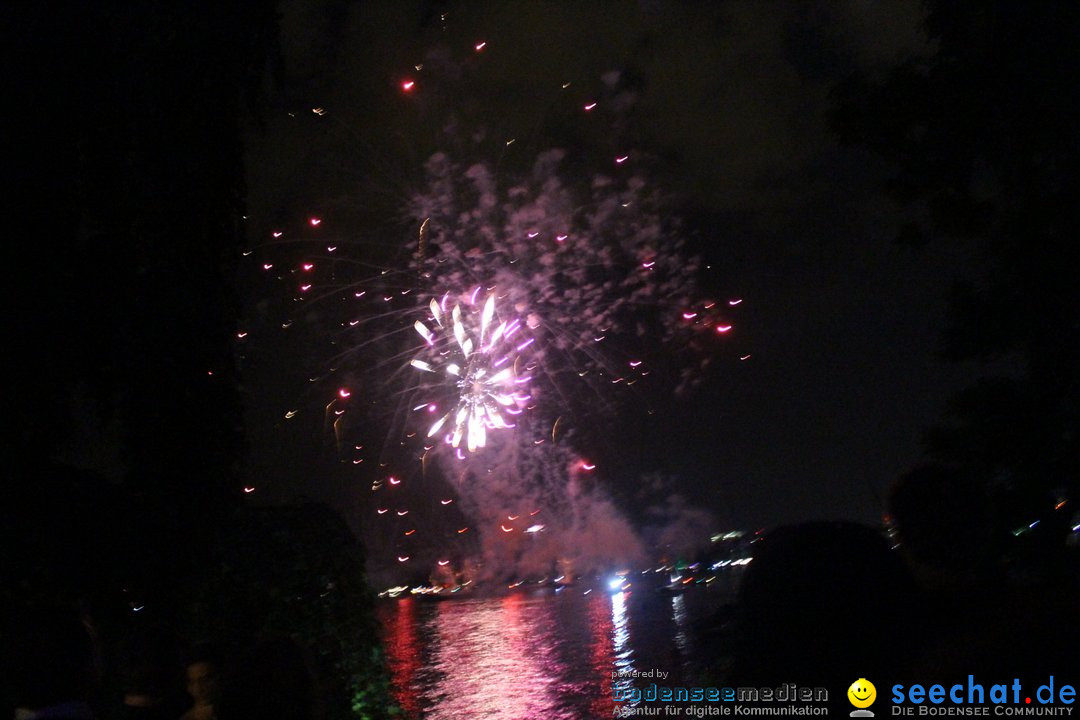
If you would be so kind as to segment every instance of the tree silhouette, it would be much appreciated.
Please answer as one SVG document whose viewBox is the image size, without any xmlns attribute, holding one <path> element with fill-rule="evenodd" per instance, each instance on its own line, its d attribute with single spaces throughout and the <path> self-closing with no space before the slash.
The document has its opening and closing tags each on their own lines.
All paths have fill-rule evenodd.
<svg viewBox="0 0 1080 720">
<path fill-rule="evenodd" d="M 845 142 L 866 145 L 895 165 L 888 191 L 904 205 L 909 216 L 897 240 L 917 247 L 933 241 L 970 249 L 973 260 L 968 267 L 958 268 L 941 353 L 946 359 L 985 364 L 993 375 L 958 395 L 946 420 L 927 434 L 926 448 L 931 458 L 977 470 L 1002 505 L 1002 522 L 1012 531 L 1039 520 L 1053 547 L 1062 547 L 1072 503 L 1076 503 L 1080 450 L 1077 431 L 1080 406 L 1080 248 L 1073 235 L 1080 219 L 1074 180 L 1080 161 L 1080 137 L 1074 124 L 1080 115 L 1080 90 L 1075 79 L 1080 66 L 1080 7 L 1066 3 L 1032 3 L 1010 0 L 929 2 L 926 29 L 935 51 L 903 62 L 884 79 L 853 78 L 836 90 L 835 128 Z"/>
</svg>

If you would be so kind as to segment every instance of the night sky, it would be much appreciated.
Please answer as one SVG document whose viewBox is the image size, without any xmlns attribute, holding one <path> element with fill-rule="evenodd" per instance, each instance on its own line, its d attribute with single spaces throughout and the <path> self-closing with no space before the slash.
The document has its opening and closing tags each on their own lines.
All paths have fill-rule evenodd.
<svg viewBox="0 0 1080 720">
<path fill-rule="evenodd" d="M 507 165 L 549 146 L 588 158 L 606 152 L 604 132 L 611 127 L 649 155 L 648 178 L 678 199 L 696 249 L 711 267 L 708 280 L 719 296 L 745 299 L 729 342 L 750 360 L 715 363 L 697 390 L 673 402 L 654 398 L 622 407 L 592 454 L 617 460 L 609 478 L 617 497 L 630 498 L 643 473 L 655 470 L 677 478 L 672 488 L 710 507 L 722 527 L 758 527 L 822 517 L 879 521 L 888 485 L 920 459 L 920 434 L 942 414 L 949 397 L 974 371 L 936 359 L 950 284 L 972 261 L 959 245 L 907 248 L 895 242 L 901 213 L 881 193 L 889 169 L 865 150 L 841 147 L 829 127 L 830 89 L 853 72 L 878 75 L 900 58 L 924 49 L 919 3 L 521 4 L 471 4 L 461 7 L 413 3 L 352 7 L 344 4 L 296 2 L 283 5 L 284 89 L 281 106 L 247 139 L 249 234 L 256 237 L 316 214 L 337 234 L 392 249 L 415 233 L 399 207 L 422 180 L 422 162 L 440 147 L 440 125 L 454 121 L 516 140 L 504 161 Z M 324 403 L 308 391 L 295 346 L 265 337 L 247 345 L 249 476 L 266 498 L 325 497 L 349 511 L 364 493 L 335 472 L 320 419 L 283 424 L 283 411 L 305 404 L 318 411 Z M 603 90 L 601 78 L 612 70 L 633 78 L 634 106 L 602 125 L 567 109 Z M 246 290 L 249 311 L 266 310 L 266 286 L 255 282 Z M 424 85 L 433 63 L 442 63 L 461 78 Z M 416 77 L 416 91 L 405 95 L 397 84 Z M 644 406 L 663 407 L 650 417 Z"/>
<path fill-rule="evenodd" d="M 953 281 L 982 270 L 981 256 L 956 239 L 915 247 L 895 240 L 914 211 L 889 200 L 884 188 L 894 169 L 863 146 L 840 144 L 831 124 L 835 87 L 854 74 L 879 80 L 903 58 L 927 52 L 922 4 L 914 1 L 885 3 L 403 3 L 282 2 L 276 40 L 252 33 L 237 52 L 270 47 L 255 112 L 244 116 L 242 147 L 228 136 L 236 98 L 230 74 L 250 71 L 214 39 L 263 6 L 241 4 L 219 17 L 97 11 L 63 16 L 54 28 L 45 13 L 14 39 L 42 64 L 18 79 L 25 107 L 39 108 L 40 119 L 24 118 L 20 187 L 30 211 L 20 216 L 23 237 L 65 238 L 57 251 L 48 241 L 17 245 L 11 310 L 19 332 L 38 339 L 26 345 L 21 374 L 41 379 L 14 389 L 27 410 L 17 446 L 118 480 L 128 472 L 193 503 L 189 475 L 204 477 L 207 488 L 236 471 L 259 503 L 304 498 L 328 501 L 356 526 L 369 500 L 370 473 L 341 464 L 321 415 L 333 384 L 312 385 L 307 378 L 328 371 L 335 328 L 308 317 L 286 334 L 280 324 L 292 314 L 280 283 L 259 270 L 276 229 L 292 237 L 335 238 L 373 266 L 395 266 L 418 230 L 405 205 L 424 185 L 424 163 L 453 137 L 485 136 L 470 157 L 512 178 L 549 147 L 566 150 L 566 177 L 585 179 L 630 147 L 634 169 L 669 197 L 691 249 L 708 265 L 701 285 L 719 300 L 743 299 L 694 391 L 674 397 L 664 377 L 631 398 L 614 395 L 606 415 L 574 418 L 605 491 L 632 514 L 657 499 L 641 494 L 661 475 L 666 489 L 711 512 L 720 528 L 768 527 L 819 517 L 879 522 L 888 486 L 921 459 L 920 437 L 982 368 L 938 359 Z M 217 244 L 240 206 L 246 216 L 235 246 Z M 227 408 L 206 425 L 207 408 L 226 407 L 239 387 L 243 427 Z M 278 262 L 298 264 L 306 247 L 278 244 Z M 232 432 L 238 432 L 244 461 L 228 460 Z M 303 226 L 312 215 L 324 218 L 318 236 Z M 116 36 L 107 47 L 84 24 Z M 222 353 L 236 350 L 236 377 Z M 157 49 L 153 32 L 178 44 Z M 230 185 L 233 171 L 247 178 L 243 188 Z"/>
</svg>

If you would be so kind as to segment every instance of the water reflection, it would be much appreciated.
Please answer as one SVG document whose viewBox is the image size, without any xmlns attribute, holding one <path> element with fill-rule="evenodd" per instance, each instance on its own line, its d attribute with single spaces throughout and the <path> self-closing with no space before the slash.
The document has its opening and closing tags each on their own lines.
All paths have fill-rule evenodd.
<svg viewBox="0 0 1080 720">
<path fill-rule="evenodd" d="M 411 597 L 399 602 L 384 635 L 384 644 L 388 662 L 396 678 L 399 674 L 403 677 L 413 677 L 418 675 L 421 668 L 421 648 L 417 633 L 417 624 L 415 618 L 415 606 L 417 601 Z M 397 701 L 410 717 L 419 716 L 420 708 L 417 696 L 410 693 L 395 693 Z"/>
<path fill-rule="evenodd" d="M 518 720 L 611 717 L 614 709 L 612 672 L 657 669 L 672 673 L 668 683 L 681 681 L 691 646 L 687 634 L 691 615 L 703 608 L 681 596 L 671 599 L 641 593 L 537 592 L 533 594 L 512 594 L 501 598 L 430 601 L 403 599 L 379 607 L 395 697 L 409 718 Z M 622 689 L 633 686 L 633 679 L 616 679 Z"/>
<path fill-rule="evenodd" d="M 686 606 L 686 597 L 682 593 L 671 597 L 672 611 L 672 615 L 677 629 L 675 635 L 675 641 L 678 648 L 684 657 L 689 655 L 690 651 L 690 641 L 687 633 L 688 627 L 688 614 Z"/>
<path fill-rule="evenodd" d="M 612 615 L 602 603 L 594 599 L 587 604 L 588 629 L 591 633 L 589 637 L 591 665 L 591 676 L 601 678 L 601 684 L 609 687 L 601 687 L 601 692 L 588 698 L 588 705 L 591 717 L 611 717 L 614 706 L 609 679 L 615 663 L 615 655 L 612 640 L 614 633 L 614 625 Z"/>
<path fill-rule="evenodd" d="M 614 671 L 618 674 L 617 678 L 612 680 L 612 689 L 619 692 L 613 693 L 613 697 L 626 697 L 626 691 L 633 686 L 634 682 L 631 675 L 634 668 L 633 663 L 633 649 L 630 644 L 629 618 L 627 607 L 627 595 L 623 592 L 611 594 L 611 613 L 613 629 L 612 638 L 614 649 Z"/>
</svg>

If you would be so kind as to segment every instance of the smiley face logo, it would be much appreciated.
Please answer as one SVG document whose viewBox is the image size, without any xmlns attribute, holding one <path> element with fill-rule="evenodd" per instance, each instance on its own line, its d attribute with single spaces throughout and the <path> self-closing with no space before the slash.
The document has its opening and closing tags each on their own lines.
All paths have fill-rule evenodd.
<svg viewBox="0 0 1080 720">
<path fill-rule="evenodd" d="M 874 685 L 863 677 L 856 681 L 848 688 L 847 695 L 849 700 L 854 707 L 862 709 L 871 706 L 876 698 L 876 689 Z"/>
</svg>

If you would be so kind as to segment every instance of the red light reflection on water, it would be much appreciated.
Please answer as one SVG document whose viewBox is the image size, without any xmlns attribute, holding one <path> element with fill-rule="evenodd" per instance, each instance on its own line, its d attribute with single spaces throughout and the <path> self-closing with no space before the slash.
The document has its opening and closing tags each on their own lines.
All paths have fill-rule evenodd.
<svg viewBox="0 0 1080 720">
<path fill-rule="evenodd" d="M 615 706 L 611 686 L 611 673 L 615 665 L 614 640 L 614 627 L 609 596 L 596 594 L 588 605 L 588 614 L 591 668 L 593 673 L 603 684 L 602 690 L 591 702 L 589 708 L 591 717 L 612 717 Z"/>
<path fill-rule="evenodd" d="M 406 598 L 397 602 L 392 613 L 380 613 L 380 618 L 385 624 L 384 645 L 392 678 L 392 692 L 399 706 L 411 717 L 418 717 L 420 710 L 419 698 L 411 689 L 422 666 L 420 644 L 418 636 L 415 615 L 417 601 L 412 598 Z"/>
<path fill-rule="evenodd" d="M 599 593 L 585 597 L 530 596 L 516 592 L 501 598 L 439 601 L 402 600 L 379 608 L 395 698 L 409 717 L 433 720 L 458 720 L 462 718 L 501 720 L 551 720 L 613 716 L 611 673 L 616 664 L 611 596 Z"/>
</svg>

